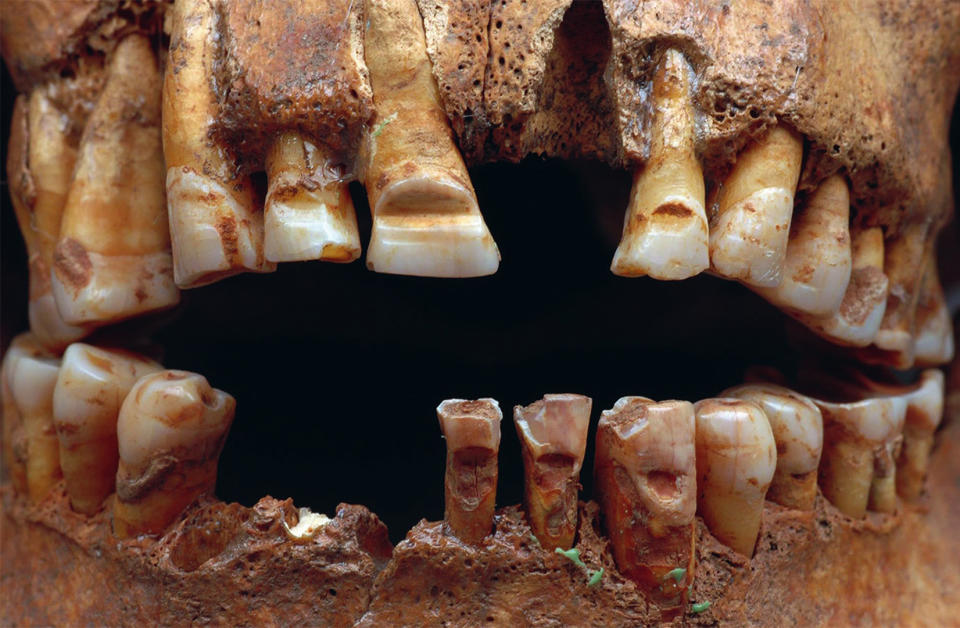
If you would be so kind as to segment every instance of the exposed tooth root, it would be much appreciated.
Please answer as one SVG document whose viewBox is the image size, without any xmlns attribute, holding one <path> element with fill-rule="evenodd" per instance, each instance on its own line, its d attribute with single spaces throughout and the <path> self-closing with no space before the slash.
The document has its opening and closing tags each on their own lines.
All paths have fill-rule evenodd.
<svg viewBox="0 0 960 628">
<path fill-rule="evenodd" d="M 201 286 L 244 271 L 270 272 L 276 267 L 265 259 L 263 248 L 263 216 L 259 210 L 250 177 L 238 175 L 226 148 L 215 144 L 210 138 L 210 126 L 219 114 L 213 87 L 213 66 L 216 59 L 217 38 L 213 5 L 205 0 L 180 0 L 173 5 L 170 15 L 172 25 L 171 42 L 163 88 L 163 146 L 167 169 L 166 184 L 175 278 L 178 287 L 187 288 Z"/>
<path fill-rule="evenodd" d="M 137 381 L 122 404 L 117 427 L 119 458 L 113 516 L 114 533 L 121 539 L 137 535 L 162 532 L 180 512 L 201 495 L 213 491 L 216 481 L 218 459 L 234 416 L 235 402 L 230 395 L 212 388 L 203 376 L 189 372 L 168 370 L 146 375 Z"/>
<path fill-rule="evenodd" d="M 500 423 L 502 415 L 498 402 L 493 399 L 486 398 L 472 401 L 456 399 L 443 401 L 437 408 L 437 415 L 447 446 L 445 485 L 445 519 L 452 533 L 465 543 L 478 544 L 491 532 L 495 506 L 500 436 Z"/>
<path fill-rule="evenodd" d="M 921 366 L 934 366 L 950 362 L 954 354 L 954 340 L 952 324 L 937 270 L 936 257 L 932 246 L 927 257 L 926 268 L 920 288 L 916 313 L 914 346 L 916 363 Z"/>
<path fill-rule="evenodd" d="M 909 396 L 903 435 L 903 446 L 897 464 L 896 486 L 898 494 L 903 498 L 909 500 L 916 499 L 922 493 L 929 463 L 929 457 L 934 441 L 934 434 L 942 419 L 944 412 L 945 377 L 941 371 L 933 369 L 922 372 L 919 387 Z"/>
<path fill-rule="evenodd" d="M 759 531 L 765 496 L 773 478 L 777 464 L 777 451 L 771 427 L 762 409 L 753 402 L 729 399 L 705 399 L 696 404 L 696 454 L 698 497 L 698 510 L 711 532 L 716 538 L 736 551 L 748 557 L 752 556 Z"/>
<path fill-rule="evenodd" d="M 435 277 L 471 277 L 489 275 L 497 270 L 500 258 L 498 250 L 479 210 L 476 197 L 463 160 L 453 140 L 431 71 L 421 17 L 414 0 L 366 0 L 365 56 L 370 75 L 377 117 L 370 139 L 365 184 L 373 217 L 373 226 L 367 256 L 367 266 L 376 272 Z"/>
<path fill-rule="evenodd" d="M 688 278 L 706 269 L 709 263 L 707 222 L 704 207 L 704 184 L 702 171 L 694 150 L 695 122 L 690 94 L 691 70 L 681 52 L 668 48 L 659 64 L 653 78 L 652 95 L 653 116 L 651 126 L 650 155 L 644 167 L 635 171 L 628 209 L 625 217 L 622 238 L 613 258 L 611 269 L 614 274 L 630 277 L 648 275 L 656 279 L 677 280 Z"/>
<path fill-rule="evenodd" d="M 59 448 L 52 416 L 52 399 L 60 362 L 31 346 L 10 364 L 10 390 L 21 419 L 26 439 L 26 452 L 25 469 L 28 495 L 31 501 L 40 502 L 62 476 L 59 461 Z"/>
<path fill-rule="evenodd" d="M 524 505 L 534 534 L 546 550 L 552 551 L 557 548 L 568 549 L 573 545 L 578 523 L 578 502 L 579 476 L 585 452 L 592 402 L 591 398 L 575 394 L 547 394 L 543 399 L 525 407 L 514 407 L 514 419 L 522 450 L 525 475 Z"/>
<path fill-rule="evenodd" d="M 12 389 L 14 366 L 21 358 L 27 355 L 42 356 L 46 354 L 36 336 L 31 333 L 24 333 L 14 338 L 4 355 L 0 372 L 0 384 L 2 388 L 3 434 L 3 453 L 5 464 L 10 475 L 12 485 L 17 493 L 24 494 L 28 493 L 27 474 L 28 444 L 22 417 L 15 400 Z"/>
<path fill-rule="evenodd" d="M 597 430 L 595 469 L 596 492 L 619 571 L 634 581 L 661 606 L 681 605 L 694 576 L 694 520 L 696 511 L 697 487 L 695 452 L 695 425 L 693 404 L 682 401 L 666 401 L 658 403 L 644 397 L 623 397 L 612 408 L 603 412 Z M 678 568 L 685 570 L 679 578 L 673 576 Z"/>
<path fill-rule="evenodd" d="M 722 185 L 716 203 L 716 214 L 710 218 L 710 257 L 713 270 L 724 277 L 740 280 L 750 285 L 771 287 L 780 284 L 793 211 L 794 194 L 799 178 L 803 152 L 803 143 L 799 134 L 782 126 L 777 126 L 741 153 L 732 171 Z"/>
<path fill-rule="evenodd" d="M 137 380 L 144 375 L 158 371 L 163 367 L 153 361 L 125 351 L 103 349 L 80 343 L 69 346 L 64 354 L 53 397 L 53 416 L 59 442 L 60 462 L 73 510 L 89 515 L 97 511 L 106 497 L 114 491 L 118 460 L 117 422 L 121 404 Z"/>
<path fill-rule="evenodd" d="M 317 259 L 335 262 L 349 262 L 359 258 L 361 250 L 355 210 L 349 192 L 348 184 L 344 181 L 330 155 L 325 154 L 321 146 L 315 145 L 296 132 L 287 132 L 280 135 L 271 146 L 266 159 L 266 168 L 269 185 L 265 204 L 264 225 L 264 249 L 266 258 L 272 262 L 300 261 Z"/>
<path fill-rule="evenodd" d="M 898 368 L 909 368 L 914 362 L 914 342 L 915 320 L 919 289 L 923 275 L 928 231 L 928 224 L 920 222 L 906 225 L 898 235 L 886 243 L 884 269 L 890 283 L 887 303 L 882 322 L 874 343 L 877 348 L 894 354 L 883 360 Z"/>
<path fill-rule="evenodd" d="M 754 384 L 740 386 L 724 391 L 721 395 L 754 402 L 763 410 L 768 420 L 776 443 L 777 455 L 777 466 L 766 497 L 770 500 L 786 507 L 803 510 L 812 510 L 817 492 L 817 473 L 823 446 L 823 424 L 820 411 L 811 400 L 788 389 L 770 384 Z"/>
</svg>

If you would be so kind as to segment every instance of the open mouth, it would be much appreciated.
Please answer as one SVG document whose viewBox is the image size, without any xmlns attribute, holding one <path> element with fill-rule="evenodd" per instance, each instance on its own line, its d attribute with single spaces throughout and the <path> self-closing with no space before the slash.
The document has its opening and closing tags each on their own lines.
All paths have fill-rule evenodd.
<svg viewBox="0 0 960 628">
<path fill-rule="evenodd" d="M 957 430 L 942 424 L 952 385 L 938 368 L 953 361 L 957 271 L 948 129 L 958 82 L 960 12 L 945 3 L 917 9 L 909 26 L 881 11 L 799 5 L 637 6 L 628 1 L 458 3 L 418 0 L 270 4 L 179 0 L 70 8 L 57 31 L 35 2 L 1 21 L 7 67 L 21 94 L 8 100 L 7 174 L 13 209 L 26 247 L 4 246 L 4 269 L 30 287 L 24 299 L 5 281 L 4 330 L 30 328 L 11 341 L 4 357 L 4 581 L 29 594 L 12 596 L 8 616 L 26 623 L 197 621 L 392 625 L 435 624 L 630 625 L 673 621 L 769 623 L 786 615 L 798 623 L 951 621 L 957 598 Z"/>
</svg>

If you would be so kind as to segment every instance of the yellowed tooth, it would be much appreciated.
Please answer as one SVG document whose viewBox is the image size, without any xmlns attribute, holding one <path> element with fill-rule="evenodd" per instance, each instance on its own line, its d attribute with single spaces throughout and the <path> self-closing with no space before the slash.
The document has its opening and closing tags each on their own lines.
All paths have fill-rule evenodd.
<svg viewBox="0 0 960 628">
<path fill-rule="evenodd" d="M 627 277 L 648 275 L 656 279 L 675 280 L 688 278 L 706 269 L 709 265 L 708 230 L 704 207 L 705 195 L 702 171 L 694 150 L 695 130 L 694 113 L 690 93 L 693 72 L 679 50 L 667 49 L 653 76 L 650 154 L 644 168 L 635 170 L 629 205 L 625 216 L 622 238 L 613 258 L 611 269 L 614 274 Z"/>
<path fill-rule="evenodd" d="M 752 285 L 771 287 L 780 284 L 793 211 L 794 194 L 799 178 L 803 152 L 803 144 L 801 135 L 779 124 L 741 153 L 732 171 L 724 182 L 716 201 L 716 213 L 710 217 L 710 247 L 711 267 L 717 274 Z"/>
<path fill-rule="evenodd" d="M 952 322 L 946 304 L 937 269 L 936 257 L 933 247 L 930 247 L 926 262 L 926 267 L 919 292 L 916 313 L 914 342 L 915 362 L 918 366 L 936 366 L 950 362 L 954 355 L 954 338 Z"/>
<path fill-rule="evenodd" d="M 25 469 L 28 495 L 33 503 L 42 501 L 62 476 L 59 461 L 59 449 L 52 414 L 52 399 L 59 368 L 59 361 L 43 351 L 32 347 L 10 363 L 10 391 L 22 421 L 26 445 Z"/>
<path fill-rule="evenodd" d="M 4 355 L 0 372 L 0 384 L 2 388 L 3 432 L 3 453 L 5 465 L 10 475 L 11 483 L 17 493 L 24 494 L 28 493 L 27 474 L 28 446 L 23 419 L 15 401 L 12 388 L 14 366 L 23 356 L 49 356 L 35 335 L 28 332 L 14 338 Z"/>
<path fill-rule="evenodd" d="M 887 303 L 884 316 L 874 342 L 877 348 L 890 354 L 882 361 L 901 369 L 912 367 L 914 359 L 914 344 L 915 320 L 919 291 L 922 280 L 928 244 L 928 226 L 924 221 L 903 225 L 901 232 L 885 243 L 884 270 L 890 282 Z"/>
<path fill-rule="evenodd" d="M 149 374 L 139 379 L 125 399 L 120 410 L 117 427 L 119 458 L 113 514 L 114 533 L 122 539 L 138 535 L 162 532 L 179 514 L 199 496 L 213 491 L 216 481 L 218 459 L 234 416 L 235 402 L 230 395 L 212 388 L 203 376 L 183 371 L 168 370 Z"/>
</svg>

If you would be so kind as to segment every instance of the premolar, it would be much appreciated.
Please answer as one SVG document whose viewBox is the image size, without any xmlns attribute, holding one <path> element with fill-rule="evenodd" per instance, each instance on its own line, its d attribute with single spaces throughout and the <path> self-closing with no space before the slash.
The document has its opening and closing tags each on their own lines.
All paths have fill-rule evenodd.
<svg viewBox="0 0 960 628">
<path fill-rule="evenodd" d="M 26 447 L 25 469 L 27 489 L 30 500 L 36 503 L 42 500 L 62 476 L 59 461 L 59 448 L 53 421 L 53 393 L 59 370 L 59 361 L 36 347 L 26 347 L 25 351 L 14 358 L 10 365 L 10 390 L 23 425 Z"/>
</svg>

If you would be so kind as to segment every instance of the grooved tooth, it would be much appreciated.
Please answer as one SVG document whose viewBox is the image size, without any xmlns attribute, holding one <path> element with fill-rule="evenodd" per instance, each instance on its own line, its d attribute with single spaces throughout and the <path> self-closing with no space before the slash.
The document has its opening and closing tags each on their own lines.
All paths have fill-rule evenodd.
<svg viewBox="0 0 960 628">
<path fill-rule="evenodd" d="M 622 238 L 613 258 L 611 269 L 614 274 L 627 277 L 647 275 L 657 279 L 675 280 L 688 278 L 706 269 L 709 264 L 707 219 L 704 208 L 704 184 L 702 171 L 694 150 L 695 128 L 694 113 L 690 96 L 691 70 L 682 54 L 674 49 L 667 49 L 657 68 L 653 79 L 652 96 L 653 116 L 651 128 L 650 154 L 644 168 L 635 170 L 629 205 L 625 216 Z"/>
<path fill-rule="evenodd" d="M 203 376 L 183 371 L 168 370 L 145 375 L 136 382 L 121 406 L 117 426 L 119 458 L 113 514 L 114 532 L 121 539 L 142 534 L 159 533 L 169 525 L 181 511 L 201 495 L 214 491 L 218 459 L 234 416 L 235 402 L 230 395 L 212 388 Z"/>
<path fill-rule="evenodd" d="M 15 337 L 5 353 L 0 370 L 0 383 L 2 390 L 3 432 L 3 455 L 14 488 L 17 493 L 24 494 L 28 492 L 27 475 L 28 445 L 23 419 L 15 401 L 12 389 L 14 366 L 22 357 L 30 355 L 41 356 L 47 355 L 35 334 L 28 332 Z"/>
<path fill-rule="evenodd" d="M 31 501 L 40 502 L 62 476 L 59 463 L 59 449 L 52 416 L 52 399 L 59 368 L 59 361 L 40 350 L 29 348 L 10 364 L 10 390 L 21 419 L 26 439 L 26 453 L 25 468 L 28 494 Z"/>
<path fill-rule="evenodd" d="M 161 370 L 161 366 L 153 361 L 125 351 L 103 349 L 80 343 L 69 346 L 64 354 L 53 397 L 53 417 L 59 441 L 60 462 L 66 482 L 67 492 L 74 510 L 89 515 L 97 511 L 104 500 L 114 489 L 118 460 L 117 421 L 121 405 L 127 394 L 141 376 Z"/>
<path fill-rule="evenodd" d="M 495 399 L 484 398 L 477 400 L 452 399 L 443 401 L 437 408 L 437 415 L 447 446 L 445 485 L 445 519 L 451 531 L 461 540 L 467 543 L 478 544 L 489 534 L 492 528 L 498 473 L 498 457 L 502 414 L 498 403 Z"/>
<path fill-rule="evenodd" d="M 916 332 L 914 339 L 915 361 L 920 366 L 934 366 L 950 362 L 954 354 L 954 341 L 952 324 L 937 270 L 936 257 L 932 246 L 927 257 L 926 268 L 919 291 L 915 325 Z"/>
<path fill-rule="evenodd" d="M 921 222 L 906 225 L 900 233 L 885 244 L 884 270 L 890 282 L 887 303 L 884 316 L 874 342 L 877 348 L 892 353 L 885 361 L 898 368 L 909 368 L 914 362 L 914 342 L 915 320 L 919 289 L 923 275 L 928 232 L 928 224 Z"/>
<path fill-rule="evenodd" d="M 721 188 L 716 204 L 717 211 L 710 221 L 710 257 L 713 270 L 723 276 L 757 286 L 775 286 L 780 283 L 793 210 L 794 194 L 799 178 L 803 152 L 803 142 L 798 133 L 778 125 L 740 154 L 732 171 Z"/>
<path fill-rule="evenodd" d="M 577 529 L 579 476 L 584 457 L 592 403 L 591 398 L 575 394 L 547 394 L 543 399 L 525 407 L 519 406 L 514 407 L 514 421 L 521 444 L 525 474 L 524 503 L 533 533 L 545 549 L 552 551 L 557 548 L 566 549 L 572 547 Z"/>
<path fill-rule="evenodd" d="M 773 478 L 778 458 L 774 437 L 769 423 L 762 409 L 754 403 L 735 399 L 706 399 L 696 403 L 696 453 L 698 496 L 698 510 L 714 537 L 746 557 L 752 556 L 759 531 L 765 496 Z"/>
<path fill-rule="evenodd" d="M 453 140 L 432 74 L 421 17 L 414 0 L 366 0 L 365 55 L 378 119 L 369 138 L 367 169 L 364 180 L 374 220 L 367 257 L 367 266 L 376 272 L 433 277 L 471 277 L 489 275 L 497 271 L 500 255 L 479 210 L 476 197 L 464 162 Z"/>
</svg>

